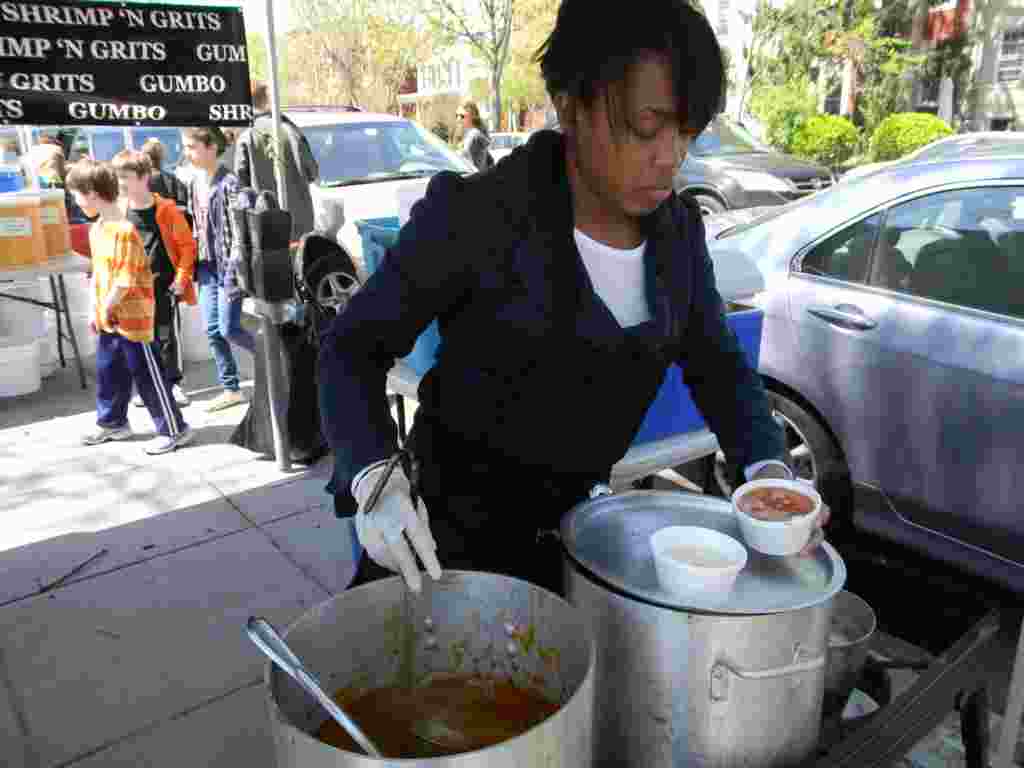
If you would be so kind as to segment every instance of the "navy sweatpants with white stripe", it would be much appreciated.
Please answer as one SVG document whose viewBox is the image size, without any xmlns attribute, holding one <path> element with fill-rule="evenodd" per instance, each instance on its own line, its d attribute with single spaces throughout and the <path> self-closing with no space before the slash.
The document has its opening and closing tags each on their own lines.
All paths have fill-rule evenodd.
<svg viewBox="0 0 1024 768">
<path fill-rule="evenodd" d="M 133 382 L 154 421 L 159 435 L 175 436 L 185 430 L 187 426 L 173 397 L 155 344 L 131 341 L 120 335 L 100 331 L 98 338 L 96 359 L 97 371 L 97 424 L 103 427 L 116 428 L 128 425 L 127 413 L 132 393 Z"/>
</svg>

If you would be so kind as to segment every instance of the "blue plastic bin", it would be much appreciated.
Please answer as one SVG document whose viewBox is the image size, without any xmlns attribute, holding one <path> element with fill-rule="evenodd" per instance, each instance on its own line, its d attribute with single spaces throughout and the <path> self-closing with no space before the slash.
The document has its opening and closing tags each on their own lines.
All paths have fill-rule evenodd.
<svg viewBox="0 0 1024 768">
<path fill-rule="evenodd" d="M 675 435 L 704 429 L 706 425 L 693 400 L 689 389 L 682 379 L 682 368 L 673 364 L 667 372 L 665 379 L 654 401 L 648 411 L 634 441 L 635 445 L 651 442 Z M 759 309 L 748 309 L 727 314 L 727 321 L 735 333 L 752 367 L 757 370 L 763 322 L 763 311 Z"/>
<path fill-rule="evenodd" d="M 24 177 L 18 167 L 14 165 L 0 165 L 0 193 L 5 192 L 14 192 L 22 190 L 25 185 Z"/>
<path fill-rule="evenodd" d="M 396 243 L 400 227 L 398 216 L 356 220 L 355 225 L 360 235 L 363 248 L 363 257 L 367 272 L 371 274 L 377 270 L 383 261 L 388 249 Z M 402 360 L 419 375 L 423 375 L 433 366 L 436 359 L 436 351 L 440 344 L 439 328 L 435 319 L 418 338 L 411 353 Z"/>
</svg>

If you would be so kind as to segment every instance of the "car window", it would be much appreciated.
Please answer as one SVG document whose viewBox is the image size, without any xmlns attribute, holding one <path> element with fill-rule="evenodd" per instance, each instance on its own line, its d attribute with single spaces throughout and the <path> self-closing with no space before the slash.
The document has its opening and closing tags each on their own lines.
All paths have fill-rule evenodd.
<svg viewBox="0 0 1024 768">
<path fill-rule="evenodd" d="M 989 187 L 938 193 L 893 207 L 887 214 L 871 279 L 873 285 L 951 304 L 1024 318 L 1024 187 Z"/>
<path fill-rule="evenodd" d="M 97 128 L 92 131 L 92 158 L 98 161 L 109 161 L 119 152 L 125 148 L 125 138 L 123 130 L 119 128 Z"/>
<path fill-rule="evenodd" d="M 801 261 L 800 271 L 807 274 L 829 277 L 855 283 L 862 283 L 866 281 L 873 247 L 880 227 L 882 215 L 875 214 L 832 235 L 812 248 Z"/>
<path fill-rule="evenodd" d="M 767 151 L 756 139 L 744 129 L 739 126 L 734 126 L 724 120 L 718 119 L 711 122 L 704 131 L 696 137 L 690 145 L 689 152 L 697 156 L 714 155 L 729 155 L 759 153 Z"/>
<path fill-rule="evenodd" d="M 183 150 L 181 132 L 178 128 L 145 127 L 130 129 L 132 142 L 135 149 L 141 149 L 145 142 L 151 138 L 156 138 L 162 143 L 164 150 L 164 168 L 172 168 L 177 165 Z"/>
<path fill-rule="evenodd" d="M 323 184 L 347 184 L 401 177 L 416 174 L 426 175 L 447 170 L 465 173 L 471 172 L 470 167 L 441 141 L 408 120 L 380 123 L 353 123 L 306 127 L 302 129 L 319 164 L 320 176 Z"/>
</svg>

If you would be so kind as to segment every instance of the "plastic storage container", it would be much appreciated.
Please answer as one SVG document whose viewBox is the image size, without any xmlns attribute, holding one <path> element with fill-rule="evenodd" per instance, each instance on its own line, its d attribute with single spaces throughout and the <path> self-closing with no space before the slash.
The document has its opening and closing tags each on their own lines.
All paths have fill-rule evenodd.
<svg viewBox="0 0 1024 768">
<path fill-rule="evenodd" d="M 19 192 L 0 195 L 0 268 L 8 268 L 33 266 L 46 261 L 46 243 L 41 221 L 40 199 L 38 194 L 24 193 Z"/>
<path fill-rule="evenodd" d="M 206 330 L 206 326 L 203 320 L 202 313 L 197 305 L 190 305 L 179 304 L 181 323 L 182 337 L 179 341 L 183 357 L 186 362 L 201 362 L 212 359 L 212 355 Z"/>
<path fill-rule="evenodd" d="M 634 444 L 648 443 L 671 436 L 704 429 L 706 425 L 693 400 L 689 389 L 682 379 L 682 368 L 673 364 L 667 372 L 665 379 L 634 440 Z M 763 322 L 763 311 L 759 309 L 743 309 L 727 314 L 727 322 L 735 333 L 752 367 L 757 370 Z"/>
<path fill-rule="evenodd" d="M 0 398 L 30 394 L 39 390 L 41 386 L 40 365 L 40 352 L 38 340 L 27 342 L 7 337 L 0 337 Z"/>
<path fill-rule="evenodd" d="M 360 220 L 354 222 L 362 240 L 364 261 L 368 275 L 374 273 L 383 261 L 388 249 L 396 243 L 400 228 L 400 221 L 398 217 L 385 217 Z M 436 319 L 428 327 L 417 340 L 411 353 L 402 360 L 419 375 L 425 374 L 435 363 L 436 352 L 441 340 Z"/>
<path fill-rule="evenodd" d="M 24 176 L 19 166 L 15 164 L 0 164 L 0 193 L 21 191 L 25 185 Z"/>
<path fill-rule="evenodd" d="M 43 313 L 45 308 L 37 304 L 31 304 L 24 301 L 1 299 L 0 304 L 0 337 L 27 343 L 44 335 L 46 331 Z M 24 299 L 39 301 L 43 299 L 42 287 L 36 280 L 13 282 L 0 282 L 0 293 Z"/>
<path fill-rule="evenodd" d="M 40 193 L 41 208 L 40 215 L 48 259 L 58 259 L 67 256 L 71 250 L 71 245 L 65 198 L 65 193 L 61 190 L 46 190 Z"/>
</svg>

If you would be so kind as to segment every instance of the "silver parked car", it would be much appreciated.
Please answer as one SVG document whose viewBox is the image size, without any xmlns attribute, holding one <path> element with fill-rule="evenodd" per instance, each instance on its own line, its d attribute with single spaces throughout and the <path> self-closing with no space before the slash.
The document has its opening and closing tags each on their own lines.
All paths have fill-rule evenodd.
<svg viewBox="0 0 1024 768">
<path fill-rule="evenodd" d="M 786 424 L 790 450 L 801 475 L 817 482 L 842 518 L 863 529 L 914 548 L 1014 590 L 1024 592 L 1024 276 L 1024 156 L 965 159 L 953 162 L 892 166 L 781 207 L 712 218 L 707 239 L 716 264 L 739 252 L 755 258 L 766 279 L 766 290 L 755 299 L 765 312 L 760 368 L 775 408 Z M 714 472 L 721 484 L 733 476 L 719 461 Z"/>
<path fill-rule="evenodd" d="M 897 163 L 916 163 L 955 160 L 978 155 L 1015 155 L 1024 153 L 1024 132 L 992 131 L 958 134 L 934 141 L 897 160 L 865 164 L 852 169 L 841 176 L 840 181 L 848 181 L 874 172 Z"/>
</svg>

